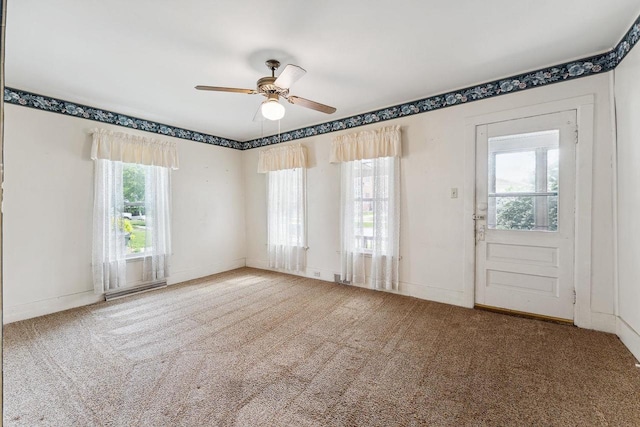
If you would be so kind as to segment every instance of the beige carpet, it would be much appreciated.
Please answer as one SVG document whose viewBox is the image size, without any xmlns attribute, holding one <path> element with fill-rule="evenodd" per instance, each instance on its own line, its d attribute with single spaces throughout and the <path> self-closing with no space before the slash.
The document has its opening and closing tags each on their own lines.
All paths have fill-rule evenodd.
<svg viewBox="0 0 640 427">
<path fill-rule="evenodd" d="M 7 426 L 371 426 L 465 425 L 572 426 L 640 426 L 640 370 L 634 366 L 635 360 L 615 336 L 571 327 L 450 306 L 384 293 L 245 268 L 161 290 L 8 325 L 5 329 L 4 370 L 4 420 Z"/>
</svg>

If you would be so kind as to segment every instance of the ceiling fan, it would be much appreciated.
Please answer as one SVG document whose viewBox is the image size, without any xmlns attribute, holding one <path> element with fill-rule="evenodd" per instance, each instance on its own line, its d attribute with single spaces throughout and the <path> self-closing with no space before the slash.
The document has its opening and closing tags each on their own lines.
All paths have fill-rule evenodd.
<svg viewBox="0 0 640 427">
<path fill-rule="evenodd" d="M 283 105 L 278 102 L 280 97 L 286 99 L 289 103 L 298 105 L 328 114 L 334 113 L 336 108 L 303 98 L 295 96 L 289 95 L 289 88 L 307 72 L 299 66 L 288 64 L 277 78 L 275 76 L 275 70 L 279 68 L 281 62 L 271 59 L 265 62 L 266 66 L 271 70 L 271 76 L 264 77 L 257 80 L 257 89 L 249 89 L 222 87 L 198 85 L 194 89 L 202 90 L 228 92 L 250 94 L 260 94 L 268 98 L 262 102 L 254 117 L 254 121 L 258 120 L 262 117 L 271 120 L 279 120 L 285 115 L 285 109 Z"/>
</svg>

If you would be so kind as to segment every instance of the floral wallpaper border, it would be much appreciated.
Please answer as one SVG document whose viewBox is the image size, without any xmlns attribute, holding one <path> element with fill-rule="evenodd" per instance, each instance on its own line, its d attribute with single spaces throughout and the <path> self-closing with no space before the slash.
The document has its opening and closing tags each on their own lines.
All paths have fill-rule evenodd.
<svg viewBox="0 0 640 427">
<path fill-rule="evenodd" d="M 244 142 L 244 150 L 282 143 L 313 136 L 361 126 L 426 112 L 525 90 L 541 86 L 593 75 L 613 70 L 636 44 L 640 38 L 640 15 L 615 48 L 605 53 L 526 73 L 435 96 L 333 121 Z"/>
<path fill-rule="evenodd" d="M 616 52 L 617 60 L 616 66 L 621 62 L 631 49 L 636 45 L 640 38 L 640 15 L 622 39 L 618 44 L 612 51 Z"/>
<path fill-rule="evenodd" d="M 4 88 L 4 101 L 11 104 L 19 105 L 47 111 L 125 127 L 188 140 L 214 145 L 242 150 L 243 144 L 237 141 L 159 123 L 80 104 L 10 88 Z"/>
<path fill-rule="evenodd" d="M 243 150 L 262 147 L 394 119 L 516 92 L 551 84 L 611 71 L 619 64 L 640 39 L 640 18 L 639 16 L 615 48 L 605 53 L 526 73 L 410 102 L 362 114 L 257 139 L 241 142 L 142 119 L 11 88 L 4 88 L 4 101 L 9 103 L 145 131 L 219 146 Z"/>
</svg>

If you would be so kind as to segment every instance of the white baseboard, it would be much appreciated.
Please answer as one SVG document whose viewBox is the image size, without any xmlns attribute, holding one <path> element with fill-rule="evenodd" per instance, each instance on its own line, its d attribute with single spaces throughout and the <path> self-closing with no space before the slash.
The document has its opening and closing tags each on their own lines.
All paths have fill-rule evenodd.
<svg viewBox="0 0 640 427">
<path fill-rule="evenodd" d="M 460 306 L 466 306 L 463 293 L 462 291 L 455 291 L 434 287 L 404 282 L 400 282 L 398 291 L 386 291 L 389 292 L 421 299 Z M 291 272 L 274 269 L 268 267 L 267 261 L 252 259 L 247 259 L 246 267 L 251 267 L 266 270 L 279 272 L 331 282 L 334 282 L 334 276 L 337 272 L 311 267 L 307 267 L 304 273 Z M 365 288 L 369 287 L 365 285 L 351 285 Z"/>
<path fill-rule="evenodd" d="M 617 329 L 616 333 L 625 346 L 629 349 L 636 359 L 640 361 L 640 334 L 637 332 L 623 320 L 618 317 L 617 320 Z"/>
<path fill-rule="evenodd" d="M 47 299 L 9 307 L 4 307 L 3 314 L 3 324 L 7 324 L 22 320 L 45 315 L 99 302 L 104 300 L 104 296 L 95 294 L 92 290 L 84 292 Z"/>
<path fill-rule="evenodd" d="M 263 260 L 260 260 L 248 258 L 246 260 L 246 266 L 248 267 L 266 270 L 272 270 L 267 266 L 267 262 Z"/>
<path fill-rule="evenodd" d="M 8 307 L 4 307 L 3 320 L 3 324 L 6 324 L 18 321 L 49 314 L 99 302 L 104 300 L 103 295 L 96 295 L 93 290 L 85 292 L 32 302 L 15 306 Z M 185 270 L 173 273 L 167 280 L 168 285 L 179 283 L 243 267 L 245 266 L 245 258 L 240 258 L 224 263 L 219 263 L 200 268 Z M 128 284 L 134 286 L 137 282 Z"/>
<path fill-rule="evenodd" d="M 380 290 L 380 291 L 392 293 L 440 303 L 458 306 L 467 307 L 462 291 L 454 291 L 435 287 L 404 282 L 400 282 L 397 291 L 389 290 Z M 364 285 L 352 285 L 355 286 L 370 289 L 368 286 L 363 284 Z"/>
<path fill-rule="evenodd" d="M 468 307 L 465 300 L 463 292 L 425 285 L 421 285 L 412 283 L 400 282 L 398 293 L 404 295 L 441 303 L 465 307 Z"/>
<path fill-rule="evenodd" d="M 268 267 L 268 263 L 266 260 L 246 259 L 246 266 L 248 267 L 271 271 L 280 272 L 285 274 L 289 274 L 302 277 L 306 277 L 329 282 L 334 282 L 334 272 L 309 266 L 305 270 L 304 272 L 295 272 L 276 269 Z"/>
<path fill-rule="evenodd" d="M 245 267 L 246 263 L 246 258 L 238 258 L 238 259 L 212 264 L 207 266 L 177 271 L 172 271 L 171 276 L 167 278 L 167 284 L 171 285 L 184 282 L 235 269 Z"/>
<path fill-rule="evenodd" d="M 616 324 L 617 318 L 615 315 L 595 312 L 591 312 L 591 323 L 588 329 L 615 334 L 617 330 Z"/>
</svg>

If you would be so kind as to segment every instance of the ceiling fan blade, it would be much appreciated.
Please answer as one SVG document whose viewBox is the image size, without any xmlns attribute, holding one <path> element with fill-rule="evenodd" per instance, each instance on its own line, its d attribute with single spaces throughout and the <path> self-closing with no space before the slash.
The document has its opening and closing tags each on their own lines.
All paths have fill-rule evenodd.
<svg viewBox="0 0 640 427">
<path fill-rule="evenodd" d="M 197 85 L 199 86 L 195 86 L 195 89 L 200 90 L 214 91 L 227 92 L 237 93 L 252 94 L 256 94 L 257 92 L 255 90 L 251 89 L 234 88 L 224 87 L 207 86 L 201 85 Z"/>
<path fill-rule="evenodd" d="M 289 96 L 288 100 L 290 103 L 298 105 L 318 111 L 328 114 L 333 114 L 336 110 L 336 108 L 303 98 L 295 96 Z"/>
<path fill-rule="evenodd" d="M 275 81 L 274 84 L 276 86 L 287 89 L 291 87 L 295 82 L 305 75 L 306 71 L 302 68 L 298 66 L 289 63 Z"/>
<path fill-rule="evenodd" d="M 253 118 L 253 121 L 256 122 L 260 122 L 265 121 L 265 119 L 262 113 L 262 102 L 258 107 L 258 108 Z"/>
</svg>

